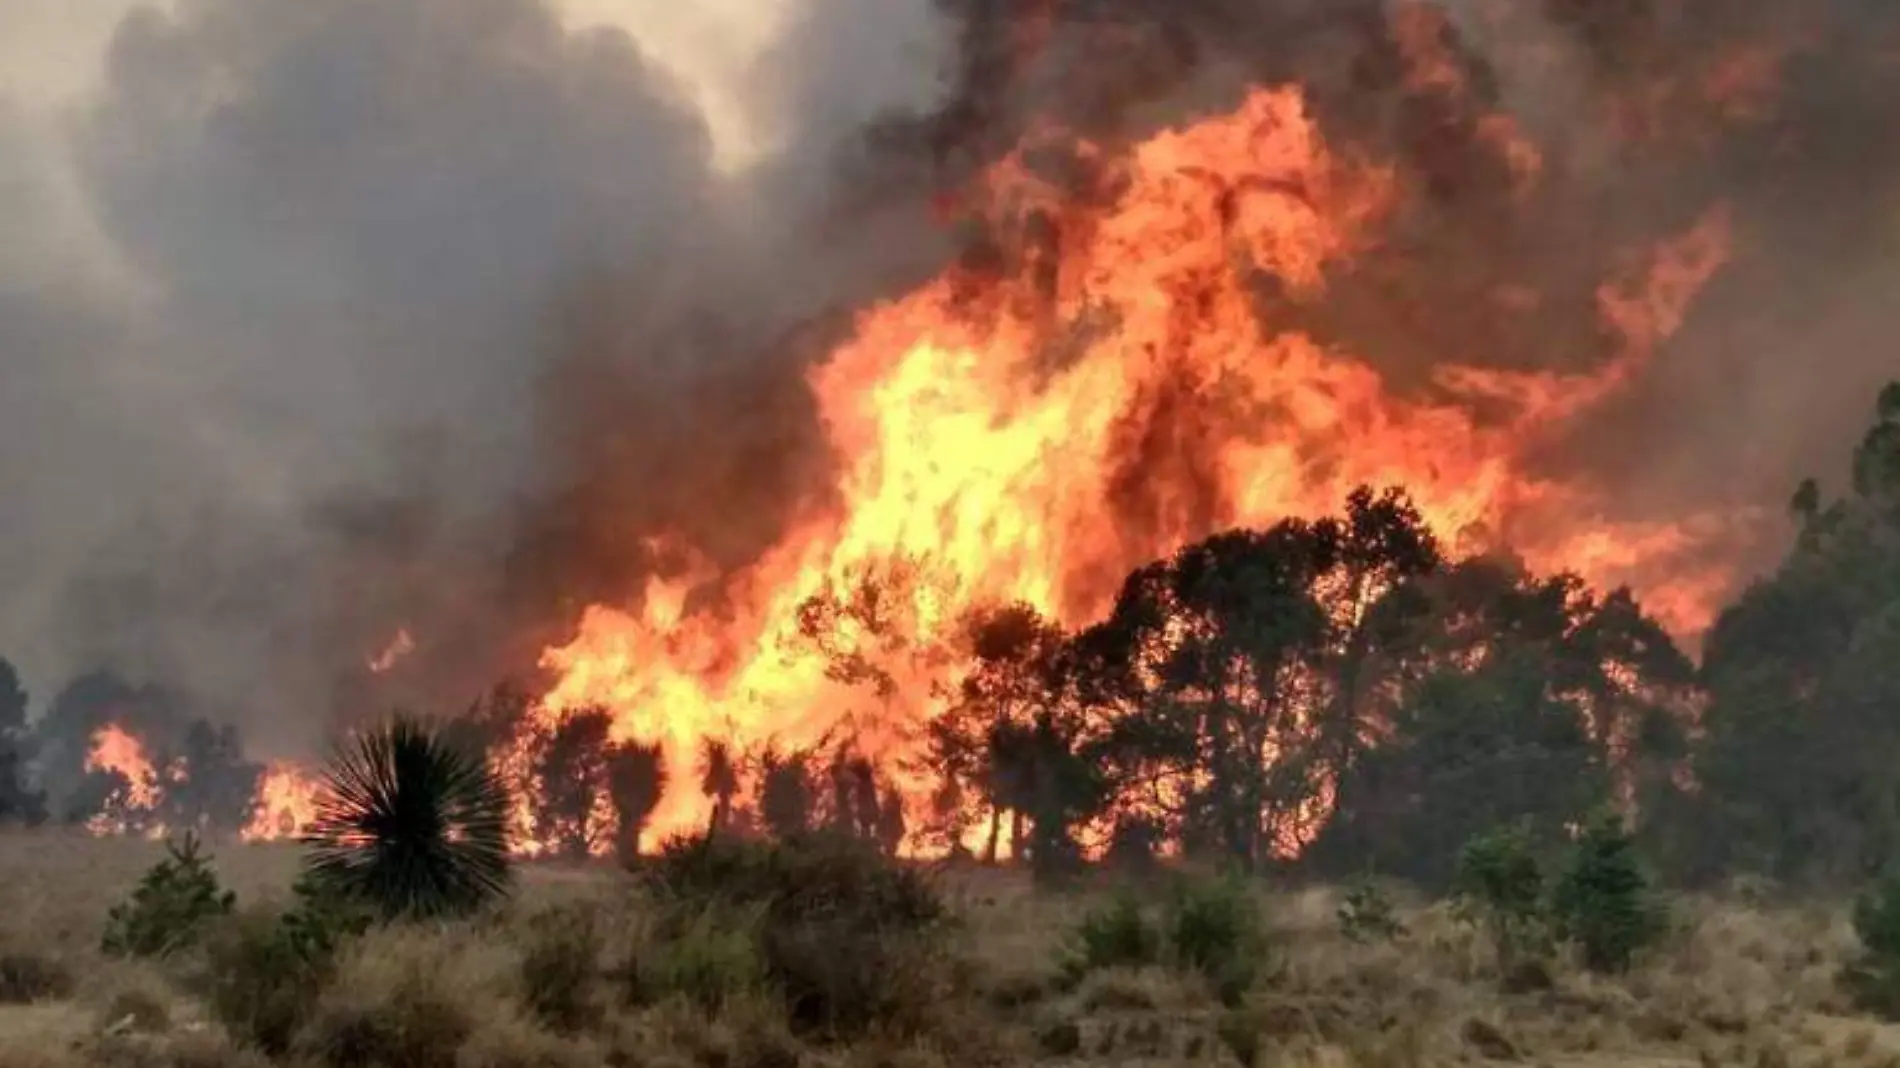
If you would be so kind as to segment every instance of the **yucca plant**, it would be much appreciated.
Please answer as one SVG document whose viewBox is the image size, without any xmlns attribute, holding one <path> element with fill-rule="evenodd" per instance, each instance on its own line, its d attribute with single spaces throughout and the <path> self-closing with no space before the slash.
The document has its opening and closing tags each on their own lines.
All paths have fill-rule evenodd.
<svg viewBox="0 0 1900 1068">
<path fill-rule="evenodd" d="M 309 851 L 304 864 L 313 881 L 369 905 L 387 918 L 437 916 L 470 911 L 510 891 L 510 868 L 506 837 L 508 794 L 482 761 L 418 720 L 401 716 L 358 735 L 327 766 L 315 818 L 303 839 Z"/>
</svg>

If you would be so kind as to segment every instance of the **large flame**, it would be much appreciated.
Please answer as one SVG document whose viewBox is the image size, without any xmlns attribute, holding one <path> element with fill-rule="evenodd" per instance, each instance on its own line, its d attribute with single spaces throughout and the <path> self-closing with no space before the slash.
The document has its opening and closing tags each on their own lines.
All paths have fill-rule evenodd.
<svg viewBox="0 0 1900 1068">
<path fill-rule="evenodd" d="M 1622 342 L 1619 356 L 1590 373 L 1564 374 L 1442 367 L 1430 393 L 1395 396 L 1373 365 L 1260 321 L 1263 282 L 1297 298 L 1323 289 L 1327 271 L 1375 239 L 1401 193 L 1388 169 L 1329 151 L 1295 89 L 1253 91 L 1233 113 L 1160 134 L 1124 156 L 1082 149 L 1086 189 L 1037 172 L 1031 147 L 993 168 L 968 202 L 993 245 L 983 265 L 960 264 L 910 295 L 863 312 L 852 337 L 809 377 L 838 466 L 834 500 L 804 516 L 744 574 L 722 576 L 676 545 L 679 567 L 651 579 L 633 605 L 588 608 L 573 641 L 544 655 L 558 679 L 541 704 L 545 722 L 590 705 L 612 710 L 616 738 L 662 741 L 675 775 L 652 827 L 665 834 L 706 818 L 693 756 L 704 737 L 806 746 L 845 728 L 875 753 L 903 753 L 920 721 L 936 713 L 957 622 L 975 605 L 1022 600 L 1069 625 L 1101 613 L 1128 570 L 1218 528 L 1334 511 L 1356 484 L 1403 485 L 1441 534 L 1502 539 L 1535 566 L 1572 568 L 1602 585 L 1635 581 L 1650 607 L 1684 634 L 1707 622 L 1720 579 L 1682 566 L 1706 534 L 1693 523 L 1645 526 L 1610 522 L 1591 491 L 1534 475 L 1530 449 L 1629 382 L 1681 322 L 1691 299 L 1728 256 L 1728 216 L 1720 209 L 1600 290 L 1602 325 Z M 1537 180 L 1537 152 L 1501 125 L 1492 142 L 1522 182 Z M 1664 558 L 1672 579 L 1658 583 L 1649 566 Z"/>
</svg>

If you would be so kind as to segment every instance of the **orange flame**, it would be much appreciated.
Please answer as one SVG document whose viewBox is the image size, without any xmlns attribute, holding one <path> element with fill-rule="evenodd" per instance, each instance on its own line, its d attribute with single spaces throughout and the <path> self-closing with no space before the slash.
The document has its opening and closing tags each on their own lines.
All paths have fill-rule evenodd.
<svg viewBox="0 0 1900 1068">
<path fill-rule="evenodd" d="M 251 822 L 240 834 L 244 841 L 266 841 L 293 837 L 314 821 L 319 787 L 317 781 L 297 765 L 285 762 L 277 762 L 269 765 L 259 783 L 257 794 L 257 808 Z"/>
<path fill-rule="evenodd" d="M 123 793 L 115 798 L 111 807 L 88 821 L 88 829 L 96 834 L 124 833 L 129 827 L 128 815 L 135 813 L 148 813 L 157 806 L 158 774 L 139 739 L 116 724 L 107 724 L 93 733 L 91 747 L 84 765 L 88 772 L 117 773 L 126 783 Z M 163 827 L 152 830 L 155 837 L 163 836 Z"/>
<path fill-rule="evenodd" d="M 957 624 L 974 605 L 1022 600 L 1069 625 L 1101 613 L 1128 570 L 1218 528 L 1330 512 L 1359 484 L 1404 485 L 1434 528 L 1448 535 L 1488 529 L 1539 567 L 1568 566 L 1605 585 L 1640 577 L 1659 555 L 1678 563 L 1704 539 L 1696 526 L 1609 523 L 1591 492 L 1535 476 L 1526 460 L 1533 445 L 1624 386 L 1679 326 L 1692 299 L 1728 256 L 1728 215 L 1720 210 L 1601 291 L 1604 329 L 1624 340 L 1622 355 L 1592 374 L 1443 368 L 1430 399 L 1394 397 L 1374 366 L 1260 322 L 1256 278 L 1267 275 L 1295 297 L 1320 293 L 1328 270 L 1368 244 L 1401 195 L 1390 170 L 1330 152 L 1293 89 L 1253 91 L 1234 113 L 1159 134 L 1122 159 L 1082 147 L 1104 178 L 1086 198 L 1035 172 L 1027 150 L 992 168 L 978 198 L 1012 271 L 954 267 L 910 295 L 863 312 L 852 337 L 808 378 L 838 463 L 834 501 L 799 518 L 763 558 L 737 576 L 695 567 L 651 579 L 632 607 L 591 606 L 571 643 L 546 651 L 543 663 L 559 677 L 542 702 L 544 725 L 587 705 L 611 709 L 616 739 L 660 740 L 675 774 L 652 826 L 660 835 L 702 823 L 708 813 L 693 760 L 701 738 L 801 746 L 847 728 L 874 754 L 904 754 L 921 722 L 937 713 Z M 1691 575 L 1644 591 L 1667 621 L 1687 633 L 1706 623 L 1720 585 Z M 838 662 L 871 663 L 883 684 L 872 692 L 839 680 Z M 839 601 L 816 648 L 804 614 L 815 596 Z M 1534 149 L 1514 150 L 1534 177 Z"/>
</svg>

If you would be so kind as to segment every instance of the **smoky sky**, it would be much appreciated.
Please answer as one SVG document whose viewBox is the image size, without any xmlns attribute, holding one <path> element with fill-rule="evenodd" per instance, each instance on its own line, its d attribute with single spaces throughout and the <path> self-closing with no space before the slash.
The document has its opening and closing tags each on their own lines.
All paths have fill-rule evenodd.
<svg viewBox="0 0 1900 1068">
<path fill-rule="evenodd" d="M 931 200 L 1051 117 L 1108 147 L 1227 105 L 1248 85 L 1298 81 L 1335 147 L 1397 168 L 1408 205 L 1384 240 L 1308 303 L 1263 291 L 1262 318 L 1374 363 L 1399 390 L 1427 391 L 1443 363 L 1579 370 L 1607 359 L 1595 288 L 1718 200 L 1735 208 L 1736 257 L 1641 384 L 1551 451 L 1549 466 L 1598 480 L 1613 505 L 1641 515 L 1748 504 L 1776 508 L 1800 475 L 1837 471 L 1882 378 L 1897 374 L 1894 245 L 1900 212 L 1898 17 L 1880 0 L 1452 1 L 1438 43 L 1462 77 L 1455 94 L 1410 86 L 1387 0 L 786 0 L 768 45 L 737 86 L 759 153 L 745 171 L 722 169 L 700 100 L 635 33 L 573 29 L 540 0 L 177 0 L 129 10 L 85 69 L 85 93 L 53 120 L 0 97 L 0 654 L 17 661 L 42 704 L 66 677 L 100 667 L 178 688 L 270 750 L 299 751 L 335 716 L 398 700 L 450 706 L 533 661 L 590 600 L 624 597 L 645 572 L 677 565 L 648 541 L 662 530 L 733 566 L 769 546 L 785 516 L 827 492 L 824 436 L 801 378 L 864 301 L 899 291 L 961 250 L 929 216 Z M 1694 79 L 1762 46 L 1779 58 L 1773 109 L 1756 117 L 1723 114 Z M 1508 113 L 1545 152 L 1536 192 L 1519 195 L 1485 131 Z M 400 678 L 368 680 L 361 666 L 401 626 L 419 639 Z M 1531 286 L 1539 299 L 1500 313 L 1496 291 Z"/>
<path fill-rule="evenodd" d="M 695 310 L 747 303 L 693 296 L 748 290 L 771 243 L 788 240 L 832 169 L 830 148 L 871 109 L 929 97 L 932 71 L 882 62 L 871 38 L 864 65 L 806 64 L 796 51 L 841 25 L 910 50 L 922 5 L 876 12 L 812 3 L 757 75 L 759 98 L 785 101 L 768 123 L 782 149 L 752 178 L 718 170 L 709 129 L 691 92 L 626 31 L 569 29 L 539 0 L 185 0 L 132 9 L 105 42 L 91 89 L 58 123 L 32 126 L 0 99 L 0 524 L 0 644 L 44 698 L 68 674 L 103 667 L 181 687 L 283 748 L 312 740 L 365 656 L 405 624 L 465 679 L 515 667 L 535 639 L 507 615 L 513 576 L 546 570 L 539 562 L 510 565 L 523 528 L 557 527 L 568 467 L 613 454 L 610 430 L 657 445 L 635 422 L 662 402 L 745 378 L 774 305 L 707 337 Z M 578 406 L 577 379 L 627 403 L 619 413 Z M 810 272 L 783 304 L 824 299 Z"/>
</svg>

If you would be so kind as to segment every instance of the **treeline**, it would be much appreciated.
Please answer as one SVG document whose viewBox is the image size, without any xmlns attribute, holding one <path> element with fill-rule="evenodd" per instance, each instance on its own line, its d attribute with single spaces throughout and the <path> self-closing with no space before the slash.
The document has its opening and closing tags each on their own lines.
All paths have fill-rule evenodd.
<svg viewBox="0 0 1900 1068">
<path fill-rule="evenodd" d="M 184 700 L 160 687 L 132 685 L 105 671 L 83 675 L 63 687 L 37 722 L 28 719 L 28 696 L 12 663 L 0 658 L 0 822 L 93 824 L 133 835 L 169 829 L 235 834 L 252 820 L 265 767 L 247 758 L 239 731 L 192 712 Z M 107 766 L 89 766 L 100 730 L 114 726 L 135 743 L 146 766 L 135 773 Z"/>
<path fill-rule="evenodd" d="M 688 767 L 668 767 L 659 747 L 612 742 L 607 712 L 571 714 L 553 728 L 529 729 L 529 700 L 504 688 L 456 722 L 460 738 L 528 790 L 521 833 L 553 853 L 633 852 L 675 778 L 694 783 L 722 833 L 790 838 L 815 828 L 844 829 L 894 851 L 907 842 L 927 852 L 1024 861 L 1053 874 L 1093 858 L 1140 865 L 1163 853 L 1332 878 L 1370 871 L 1442 888 L 1462 842 L 1507 824 L 1554 849 L 1605 808 L 1624 812 L 1663 874 L 1689 884 L 1747 871 L 1789 881 L 1853 884 L 1888 861 L 1900 836 L 1900 581 L 1900 383 L 1883 391 L 1843 496 L 1829 501 L 1809 482 L 1791 502 L 1799 533 L 1785 560 L 1719 616 L 1699 668 L 1627 592 L 1597 593 L 1573 575 L 1535 575 L 1507 557 L 1451 558 L 1400 491 L 1356 491 L 1336 517 L 1219 534 L 1128 575 L 1107 619 L 1067 632 L 1023 605 L 993 608 L 968 621 L 961 681 L 905 766 L 876 767 L 843 739 L 800 749 L 737 751 L 712 741 Z M 883 690 L 890 676 L 864 649 L 825 643 L 824 629 L 843 614 L 875 641 L 877 613 L 843 598 L 805 613 L 837 679 Z M 28 757 L 23 695 L 0 685 L 0 805 L 13 814 L 31 808 L 18 771 Z M 199 727 L 180 735 L 231 790 L 247 781 L 234 737 Z M 216 793 L 176 815 L 178 825 L 243 810 L 240 793 Z M 48 717 L 92 730 L 96 716 Z"/>
<path fill-rule="evenodd" d="M 911 841 L 932 852 L 1020 858 L 1053 873 L 1092 857 L 1139 864 L 1163 853 L 1335 878 L 1372 871 L 1442 889 L 1463 842 L 1506 825 L 1553 853 L 1606 809 L 1627 814 L 1649 859 L 1674 881 L 1696 885 L 1744 871 L 1790 882 L 1854 885 L 1887 863 L 1900 843 L 1900 556 L 1900 384 L 1885 389 L 1854 459 L 1847 494 L 1827 502 L 1811 482 L 1792 501 L 1799 534 L 1785 561 L 1720 615 L 1699 668 L 1627 592 L 1596 593 L 1573 575 L 1537 576 L 1506 557 L 1449 558 L 1401 492 L 1355 492 L 1342 516 L 1217 535 L 1129 575 L 1108 619 L 1066 633 L 1024 606 L 995 608 L 970 622 L 967 674 L 906 776 L 935 786 L 907 828 L 880 775 L 842 746 L 740 756 L 715 746 L 691 769 L 726 827 L 787 838 L 808 826 L 852 827 L 883 842 Z M 889 674 L 857 652 L 835 664 L 834 677 L 878 688 Z M 852 609 L 848 602 L 809 613 L 820 622 Z M 550 776 L 580 781 L 554 764 Z"/>
</svg>

